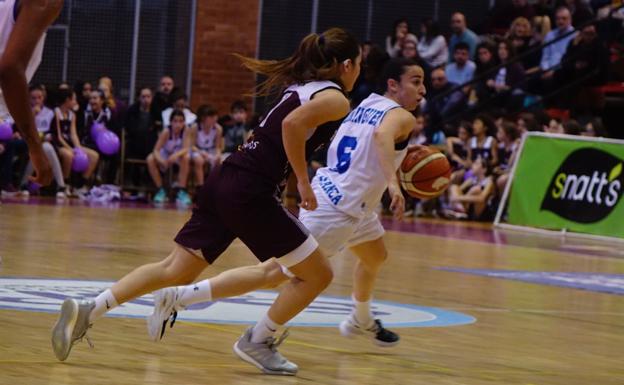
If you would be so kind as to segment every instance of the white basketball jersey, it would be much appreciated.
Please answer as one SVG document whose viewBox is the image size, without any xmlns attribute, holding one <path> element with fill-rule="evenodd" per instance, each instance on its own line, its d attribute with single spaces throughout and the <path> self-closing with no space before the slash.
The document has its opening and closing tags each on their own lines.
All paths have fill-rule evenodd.
<svg viewBox="0 0 624 385">
<path fill-rule="evenodd" d="M 317 194 L 340 210 L 355 217 L 362 217 L 373 210 L 378 204 L 387 186 L 387 182 L 380 163 L 378 152 L 374 143 L 374 133 L 381 123 L 385 115 L 389 110 L 401 107 L 397 103 L 385 97 L 373 93 L 349 114 L 344 120 L 331 143 L 328 152 L 328 166 L 318 170 L 313 182 L 313 186 Z M 395 167 L 398 169 L 408 149 L 395 150 Z"/>
<path fill-rule="evenodd" d="M 217 128 L 213 126 L 208 133 L 205 133 L 203 129 L 199 129 L 197 133 L 196 146 L 201 150 L 209 152 L 215 150 L 216 146 Z"/>
<path fill-rule="evenodd" d="M 0 58 L 3 55 L 8 41 L 15 24 L 16 8 L 15 9 L 16 0 L 0 0 Z M 45 37 L 45 33 L 39 41 L 34 50 L 27 67 L 26 72 L 27 81 L 30 82 L 41 61 Z M 2 92 L 0 88 L 0 119 L 6 120 L 10 118 Z"/>
</svg>

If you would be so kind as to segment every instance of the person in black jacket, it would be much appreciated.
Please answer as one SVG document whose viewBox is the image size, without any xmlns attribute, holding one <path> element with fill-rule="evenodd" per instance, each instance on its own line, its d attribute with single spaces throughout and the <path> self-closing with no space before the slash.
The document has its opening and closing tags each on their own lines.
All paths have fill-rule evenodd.
<svg viewBox="0 0 624 385">
<path fill-rule="evenodd" d="M 575 39 L 571 40 L 562 59 L 562 67 L 555 74 L 555 81 L 558 87 L 567 87 L 567 91 L 561 94 L 563 105 L 570 108 L 574 103 L 576 107 L 585 107 L 594 104 L 600 96 L 594 92 L 593 88 L 602 85 L 608 80 L 609 60 L 609 50 L 599 38 L 594 23 L 584 27 Z"/>
<path fill-rule="evenodd" d="M 524 68 L 520 62 L 509 62 L 515 55 L 515 49 L 512 43 L 506 39 L 498 43 L 498 57 L 502 67 L 485 83 L 491 92 L 496 97 L 495 102 L 499 107 L 503 107 L 511 110 L 517 108 L 523 97 L 526 84 Z"/>
</svg>

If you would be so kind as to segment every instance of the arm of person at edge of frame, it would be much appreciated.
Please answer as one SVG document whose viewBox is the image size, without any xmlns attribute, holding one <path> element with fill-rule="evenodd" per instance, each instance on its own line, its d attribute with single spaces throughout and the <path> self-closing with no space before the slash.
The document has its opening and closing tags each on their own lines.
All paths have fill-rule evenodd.
<svg viewBox="0 0 624 385">
<path fill-rule="evenodd" d="M 412 131 L 416 123 L 416 119 L 411 113 L 403 109 L 397 108 L 387 112 L 380 125 L 375 131 L 374 136 L 374 141 L 375 147 L 378 152 L 380 162 L 384 176 L 388 184 L 388 189 L 391 199 L 390 209 L 392 210 L 396 219 L 402 219 L 405 207 L 405 201 L 397 179 L 397 171 L 394 163 L 395 151 L 395 143 L 400 142 L 407 139 Z"/>
<path fill-rule="evenodd" d="M 35 177 L 31 177 L 31 180 L 42 185 L 48 185 L 52 180 L 52 171 L 43 151 L 41 140 L 38 133 L 30 106 L 26 70 L 34 50 L 45 30 L 57 17 L 61 11 L 63 4 L 63 0 L 19 0 L 17 4 L 19 8 L 19 13 L 5 50 L 0 61 L 0 82 L 7 106 L 11 115 L 28 146 L 31 160 L 36 172 Z"/>
<path fill-rule="evenodd" d="M 312 100 L 290 112 L 282 122 L 282 137 L 286 154 L 297 179 L 297 188 L 301 197 L 301 206 L 307 210 L 316 210 L 317 202 L 309 181 L 305 156 L 305 146 L 309 129 L 314 128 L 325 123 L 342 119 L 349 113 L 350 107 L 349 102 L 341 91 L 334 89 L 327 89 L 316 94 Z"/>
</svg>

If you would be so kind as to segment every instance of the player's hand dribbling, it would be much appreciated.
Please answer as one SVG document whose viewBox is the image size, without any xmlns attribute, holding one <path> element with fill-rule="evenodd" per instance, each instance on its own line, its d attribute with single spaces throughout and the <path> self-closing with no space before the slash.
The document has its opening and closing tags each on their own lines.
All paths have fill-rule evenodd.
<svg viewBox="0 0 624 385">
<path fill-rule="evenodd" d="M 297 181 L 297 188 L 299 192 L 301 200 L 300 207 L 306 210 L 312 211 L 316 209 L 318 205 L 317 202 L 316 197 L 309 182 L 307 180 L 303 181 Z"/>
<path fill-rule="evenodd" d="M 394 215 L 394 218 L 398 220 L 402 220 L 405 208 L 405 200 L 401 190 L 399 186 L 395 184 L 390 184 L 388 187 L 388 192 L 391 198 L 390 208 Z"/>
<path fill-rule="evenodd" d="M 52 170 L 50 165 L 41 147 L 41 146 L 30 148 L 29 153 L 30 159 L 34 168 L 35 172 L 34 176 L 29 177 L 30 180 L 43 186 L 47 186 L 52 182 L 53 176 Z"/>
</svg>

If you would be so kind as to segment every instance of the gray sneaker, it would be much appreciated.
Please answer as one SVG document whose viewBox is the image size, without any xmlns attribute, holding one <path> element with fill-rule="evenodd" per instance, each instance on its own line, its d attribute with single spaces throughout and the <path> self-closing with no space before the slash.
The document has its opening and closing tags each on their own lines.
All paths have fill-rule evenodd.
<svg viewBox="0 0 624 385">
<path fill-rule="evenodd" d="M 63 302 L 59 318 L 52 331 L 52 345 L 54 353 L 60 361 L 66 360 L 74 344 L 81 341 L 84 337 L 92 348 L 93 346 L 86 334 L 87 330 L 92 326 L 89 323 L 89 316 L 95 305 L 94 300 L 87 300 L 79 301 L 68 298 Z"/>
<path fill-rule="evenodd" d="M 295 375 L 298 370 L 298 366 L 285 358 L 277 351 L 277 347 L 283 342 L 288 335 L 288 330 L 284 331 L 281 337 L 276 341 L 274 337 L 270 337 L 263 343 L 255 343 L 251 342 L 251 338 L 253 327 L 249 327 L 245 332 L 233 346 L 233 350 L 241 359 L 254 365 L 266 374 L 279 375 Z"/>
</svg>

